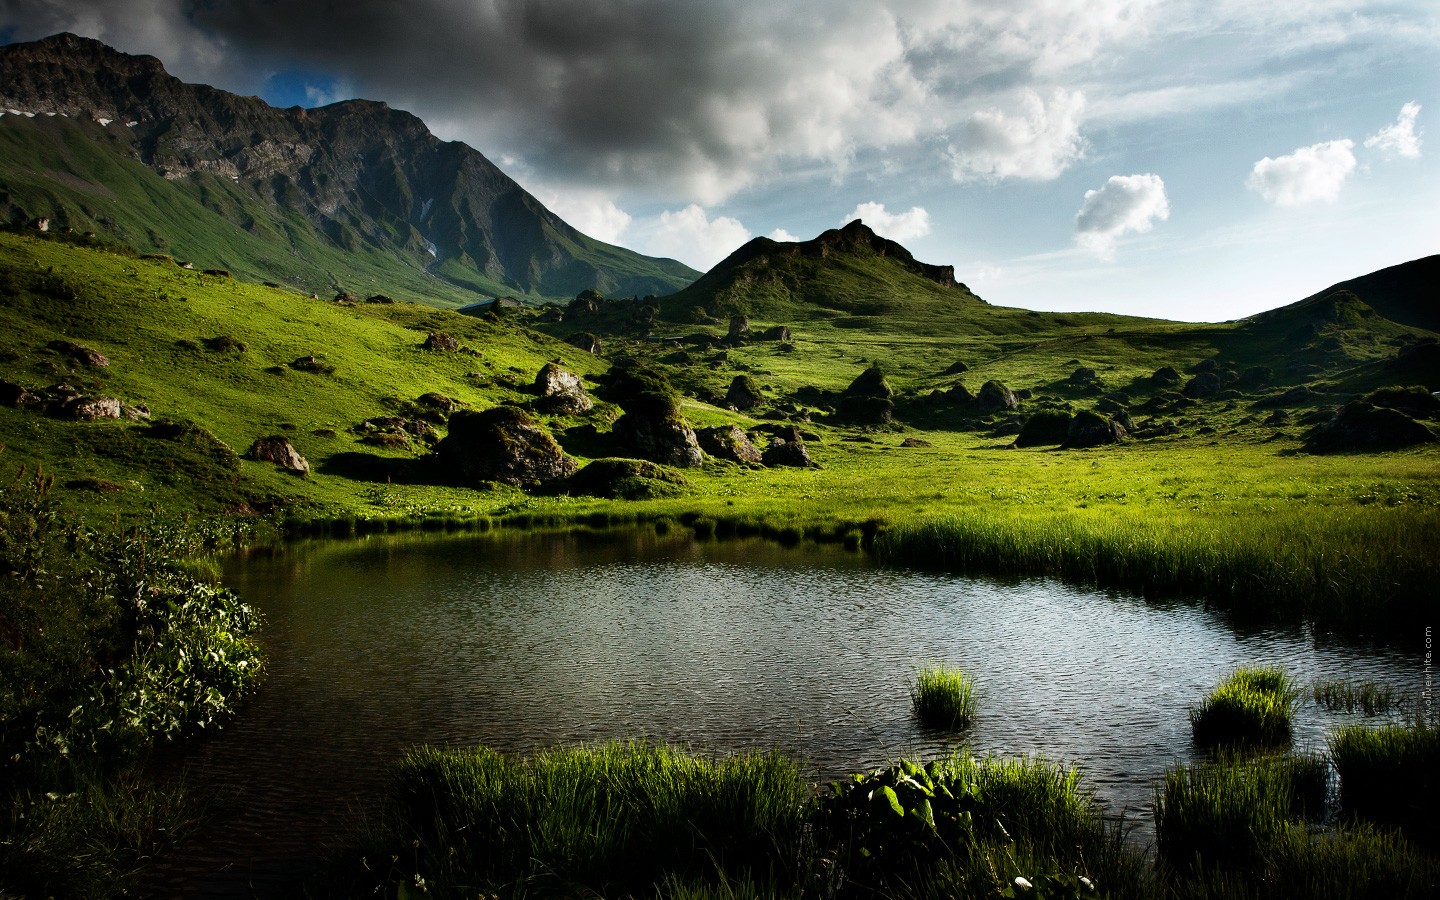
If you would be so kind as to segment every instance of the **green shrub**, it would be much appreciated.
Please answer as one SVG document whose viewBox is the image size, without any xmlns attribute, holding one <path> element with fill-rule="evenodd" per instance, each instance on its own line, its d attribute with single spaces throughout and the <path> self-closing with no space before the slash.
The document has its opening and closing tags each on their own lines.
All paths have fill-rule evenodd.
<svg viewBox="0 0 1440 900">
<path fill-rule="evenodd" d="M 908 686 L 913 712 L 922 724 L 928 727 L 943 729 L 965 728 L 973 721 L 975 710 L 974 683 L 972 678 L 959 670 L 938 664 L 919 670 Z"/>
</svg>

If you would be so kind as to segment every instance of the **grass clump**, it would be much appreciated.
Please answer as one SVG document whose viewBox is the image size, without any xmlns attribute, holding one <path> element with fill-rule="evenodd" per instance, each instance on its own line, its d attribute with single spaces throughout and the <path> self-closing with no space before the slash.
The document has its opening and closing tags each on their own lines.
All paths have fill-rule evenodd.
<svg viewBox="0 0 1440 900">
<path fill-rule="evenodd" d="M 1346 679 L 1320 679 L 1311 684 L 1311 695 L 1314 701 L 1332 712 L 1344 711 L 1348 713 L 1361 712 L 1368 718 L 1390 712 L 1399 706 L 1400 699 L 1393 687 L 1369 681 L 1356 682 Z"/>
<path fill-rule="evenodd" d="M 1290 740 L 1293 709 L 1300 693 L 1281 668 L 1275 667 L 1240 667 L 1225 679 L 1189 713 L 1194 742 L 1201 747 L 1250 744 L 1267 745 L 1287 744 Z"/>
<path fill-rule="evenodd" d="M 528 757 L 509 756 L 484 748 L 475 751 L 413 750 L 400 765 L 392 845 L 406 849 L 397 865 L 412 867 L 400 877 L 427 884 L 434 892 L 517 891 L 602 894 L 647 893 L 669 876 L 686 882 L 741 881 L 753 875 L 767 879 L 796 860 L 810 789 L 797 763 L 774 752 L 718 758 L 695 756 L 669 746 L 629 743 L 553 749 Z"/>
<path fill-rule="evenodd" d="M 1340 728 L 1330 738 L 1329 749 L 1340 777 L 1340 802 L 1344 814 L 1380 823 L 1399 826 L 1434 848 L 1440 848 L 1440 830 L 1435 823 L 1435 813 L 1440 803 L 1440 728 L 1419 720 L 1413 725 L 1392 725 L 1376 728 L 1354 725 Z"/>
<path fill-rule="evenodd" d="M 976 709 L 973 678 L 958 669 L 937 664 L 920 669 L 909 684 L 910 699 L 915 716 L 924 726 L 939 729 L 956 729 L 966 727 L 973 721 Z"/>
<path fill-rule="evenodd" d="M 1227 754 L 1193 767 L 1178 766 L 1167 772 L 1156 792 L 1157 851 L 1161 896 L 1184 898 L 1277 898 L 1430 897 L 1440 881 L 1440 860 L 1391 831 L 1367 823 L 1321 828 L 1330 763 L 1322 755 L 1272 755 L 1253 758 Z"/>
</svg>

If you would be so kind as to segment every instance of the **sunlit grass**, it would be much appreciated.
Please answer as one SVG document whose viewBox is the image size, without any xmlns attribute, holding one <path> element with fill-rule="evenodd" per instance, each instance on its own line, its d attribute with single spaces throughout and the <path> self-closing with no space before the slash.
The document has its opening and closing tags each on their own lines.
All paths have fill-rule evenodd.
<svg viewBox="0 0 1440 900">
<path fill-rule="evenodd" d="M 1189 713 L 1194 742 L 1201 747 L 1251 744 L 1276 745 L 1290 742 L 1294 707 L 1300 693 L 1283 670 L 1276 667 L 1241 667 L 1228 676 Z"/>
<path fill-rule="evenodd" d="M 936 664 L 919 669 L 908 685 L 913 712 L 923 726 L 940 729 L 955 729 L 967 727 L 975 718 L 976 706 L 973 678 L 958 669 Z"/>
</svg>

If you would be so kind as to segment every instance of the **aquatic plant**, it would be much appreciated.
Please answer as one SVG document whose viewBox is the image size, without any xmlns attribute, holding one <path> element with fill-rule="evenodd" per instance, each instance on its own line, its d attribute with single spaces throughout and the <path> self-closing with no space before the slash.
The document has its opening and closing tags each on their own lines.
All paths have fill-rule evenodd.
<svg viewBox="0 0 1440 900">
<path fill-rule="evenodd" d="M 1347 815 L 1387 824 L 1399 825 L 1425 840 L 1433 847 L 1440 848 L 1440 828 L 1435 823 L 1435 810 L 1440 807 L 1440 729 L 1421 720 L 1409 725 L 1389 725 L 1378 728 L 1355 725 L 1340 728 L 1330 736 L 1329 749 L 1340 777 L 1340 798 L 1342 811 Z"/>
<path fill-rule="evenodd" d="M 1369 680 L 1358 682 L 1347 679 L 1320 679 L 1311 683 L 1311 695 L 1314 701 L 1332 712 L 1343 710 L 1348 713 L 1360 711 L 1367 716 L 1374 716 L 1389 712 L 1399 706 L 1401 699 L 1392 686 L 1378 684 Z"/>
<path fill-rule="evenodd" d="M 973 721 L 976 709 L 973 678 L 958 669 L 936 664 L 920 669 L 908 685 L 913 712 L 924 726 L 940 729 L 954 729 L 966 727 Z"/>
<path fill-rule="evenodd" d="M 1241 667 L 1225 678 L 1200 704 L 1189 711 L 1194 742 L 1201 747 L 1242 744 L 1284 744 L 1290 741 L 1293 710 L 1300 693 L 1281 668 L 1275 667 Z"/>
</svg>

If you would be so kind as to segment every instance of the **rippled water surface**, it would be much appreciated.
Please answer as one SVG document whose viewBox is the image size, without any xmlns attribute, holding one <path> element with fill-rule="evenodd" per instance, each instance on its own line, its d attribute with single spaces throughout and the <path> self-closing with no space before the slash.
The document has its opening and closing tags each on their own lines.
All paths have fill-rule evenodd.
<svg viewBox="0 0 1440 900">
<path fill-rule="evenodd" d="M 245 895 L 289 875 L 320 846 L 340 840 L 356 815 L 374 807 L 389 763 L 417 742 L 523 751 L 560 743 L 643 736 L 716 751 L 779 746 L 810 762 L 821 779 L 882 764 L 902 754 L 937 752 L 962 739 L 980 753 L 1036 754 L 1078 765 L 1107 807 L 1147 825 L 1154 781 L 1174 761 L 1192 759 L 1186 709 L 1238 663 L 1280 663 L 1302 682 L 1319 676 L 1373 679 L 1415 693 L 1423 676 L 1420 662 L 1398 652 L 1315 646 L 1301 634 L 1239 633 L 1197 605 L 1151 605 L 1133 597 L 1045 580 L 978 579 L 880 568 L 862 555 L 831 547 L 784 548 L 758 540 L 708 541 L 638 532 L 396 539 L 286 548 L 275 556 L 233 564 L 227 580 L 265 616 L 270 679 L 242 717 L 211 743 L 187 776 L 192 786 L 227 799 L 230 816 L 166 869 L 176 892 Z M 937 661 L 960 666 L 979 684 L 979 717 L 959 739 L 921 731 L 910 717 L 906 680 L 920 664 Z M 1318 747 L 1337 718 L 1306 703 L 1297 722 L 1296 745 Z"/>
</svg>

